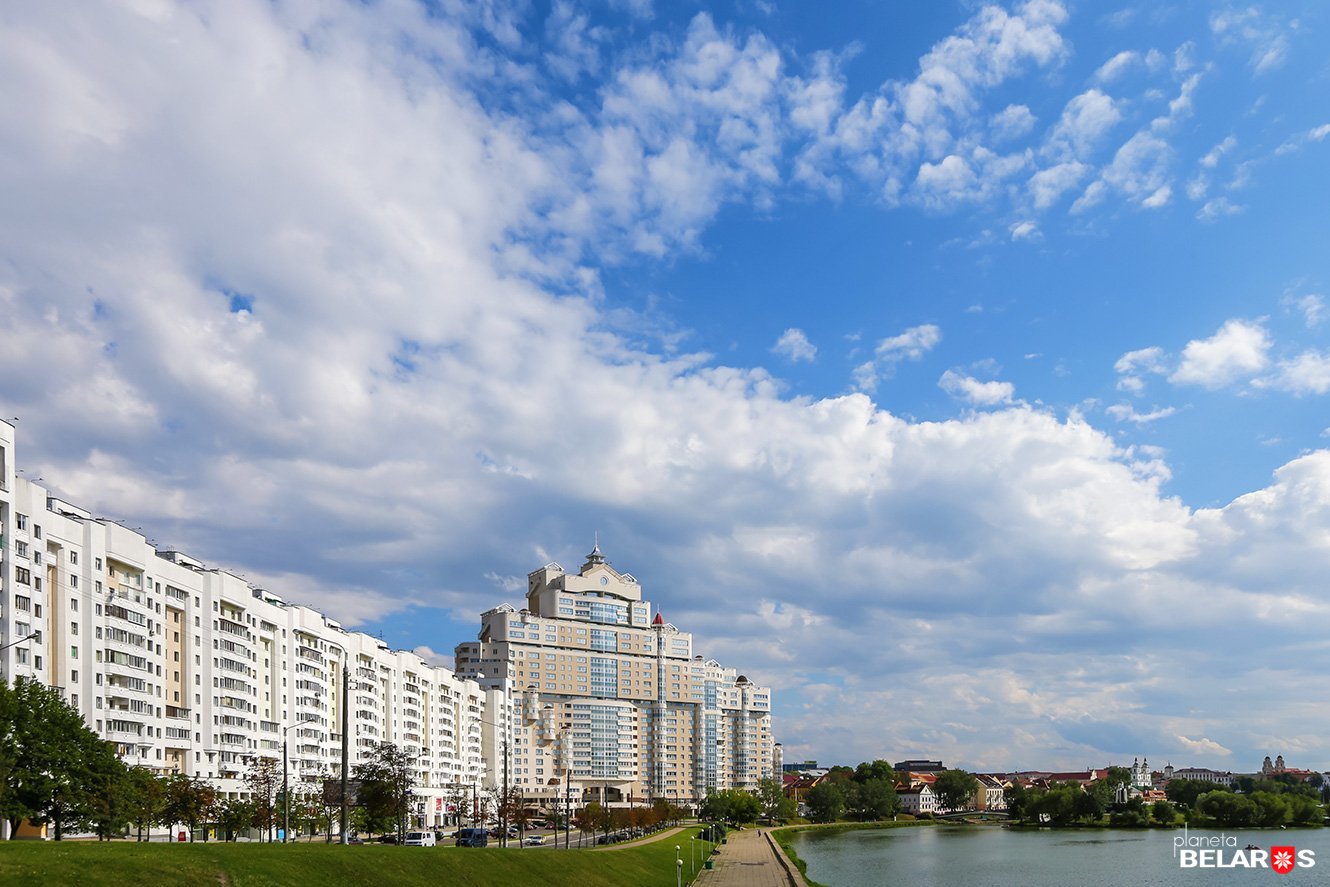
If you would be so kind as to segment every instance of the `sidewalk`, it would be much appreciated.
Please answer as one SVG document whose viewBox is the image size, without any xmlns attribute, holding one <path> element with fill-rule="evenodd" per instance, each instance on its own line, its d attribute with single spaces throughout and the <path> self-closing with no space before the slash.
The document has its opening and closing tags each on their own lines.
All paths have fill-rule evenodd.
<svg viewBox="0 0 1330 887">
<path fill-rule="evenodd" d="M 793 864 L 788 861 L 764 828 L 759 836 L 756 828 L 747 828 L 741 831 L 729 831 L 726 843 L 720 846 L 720 854 L 714 857 L 715 869 L 701 873 L 695 883 L 701 887 L 807 887 L 807 883 Z"/>
</svg>

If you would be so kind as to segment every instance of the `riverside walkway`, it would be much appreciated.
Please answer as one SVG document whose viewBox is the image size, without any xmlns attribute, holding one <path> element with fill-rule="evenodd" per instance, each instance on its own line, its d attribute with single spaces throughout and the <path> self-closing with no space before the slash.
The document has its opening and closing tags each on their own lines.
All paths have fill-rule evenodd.
<svg viewBox="0 0 1330 887">
<path fill-rule="evenodd" d="M 745 830 L 728 832 L 726 844 L 720 845 L 720 853 L 716 856 L 713 870 L 701 872 L 695 883 L 701 887 L 809 887 L 798 870 L 785 856 L 765 829 L 746 828 Z"/>
</svg>

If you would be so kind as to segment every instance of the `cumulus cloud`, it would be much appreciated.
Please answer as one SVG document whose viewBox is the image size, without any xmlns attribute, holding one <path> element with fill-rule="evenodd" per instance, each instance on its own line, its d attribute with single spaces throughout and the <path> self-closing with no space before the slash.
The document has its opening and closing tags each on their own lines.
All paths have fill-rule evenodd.
<svg viewBox="0 0 1330 887">
<path fill-rule="evenodd" d="M 892 373 L 896 364 L 902 361 L 918 361 L 942 340 L 941 328 L 933 324 L 924 324 L 904 330 L 901 334 L 880 340 L 875 347 L 873 360 L 865 362 L 856 367 L 852 375 L 856 390 L 870 392 L 875 390 L 880 377 Z"/>
<path fill-rule="evenodd" d="M 1180 363 L 1168 379 L 1177 384 L 1193 384 L 1208 388 L 1219 388 L 1256 375 L 1268 367 L 1271 342 L 1268 333 L 1262 323 L 1233 319 L 1226 322 L 1212 338 L 1189 341 L 1183 351 Z"/>
<path fill-rule="evenodd" d="M 1012 383 L 992 380 L 983 381 L 953 370 L 946 370 L 939 380 L 939 387 L 954 397 L 976 406 L 994 406 L 1011 403 L 1014 395 L 1014 387 Z"/>
<path fill-rule="evenodd" d="M 782 334 L 773 347 L 772 351 L 792 362 L 806 361 L 811 363 L 816 357 L 817 349 L 808 339 L 806 335 L 800 328 L 789 328 Z"/>
<path fill-rule="evenodd" d="M 1275 372 L 1271 377 L 1253 380 L 1258 387 L 1275 388 L 1298 394 L 1324 394 L 1330 390 L 1330 355 L 1315 351 L 1306 351 L 1289 359 L 1279 361 Z"/>
<path fill-rule="evenodd" d="M 156 536 L 346 622 L 371 625 L 436 662 L 474 630 L 475 613 L 520 592 L 524 572 L 551 560 L 577 564 L 591 531 L 703 650 L 777 687 L 778 733 L 789 749 L 869 758 L 907 747 L 980 766 L 1074 764 L 1198 736 L 1245 755 L 1271 733 L 1294 734 L 1324 717 L 1302 690 L 1330 668 L 1322 647 L 1330 553 L 1330 453 L 1312 452 L 1281 467 L 1269 483 L 1221 507 L 1193 510 L 1168 493 L 1162 455 L 1122 445 L 1083 418 L 1015 402 L 1014 385 L 951 369 L 938 384 L 973 409 L 915 422 L 858 394 L 790 399 L 767 372 L 661 346 L 616 311 L 598 280 L 605 263 L 693 250 L 722 205 L 763 199 L 781 181 L 782 109 L 799 106 L 801 132 L 820 133 L 852 167 L 809 165 L 906 201 L 919 168 L 956 156 L 978 178 L 1023 185 L 1034 171 L 968 137 L 993 125 L 977 97 L 1066 57 L 1060 3 L 983 8 L 921 62 L 918 73 L 838 112 L 836 65 L 800 69 L 797 94 L 773 42 L 702 16 L 616 61 L 571 14 L 561 61 L 521 58 L 522 23 L 492 4 L 276 4 L 238 1 L 207 6 L 15 4 L 0 44 L 0 151 L 0 320 L 6 407 L 23 416 L 15 458 L 74 502 L 151 527 Z M 1315 392 L 1316 364 L 1271 370 L 1260 337 L 1221 332 L 1188 348 L 1178 372 L 1197 385 L 1252 372 Z M 877 342 L 863 379 L 935 353 L 942 331 L 925 323 Z M 1085 186 L 1080 199 L 1146 200 L 1169 182 L 1147 160 Z M 1236 723 L 1221 686 L 1266 686 L 1259 728 Z M 561 67 L 569 82 L 599 78 L 581 103 L 554 101 L 539 85 Z M 1271 648 L 1301 644 L 1279 681 L 1261 680 Z M 1191 647 L 1177 633 L 1182 611 L 1205 643 Z M 1138 354 L 1128 368 L 1140 375 L 1156 364 Z M 1325 754 L 1322 729 L 1306 745 Z"/>
</svg>

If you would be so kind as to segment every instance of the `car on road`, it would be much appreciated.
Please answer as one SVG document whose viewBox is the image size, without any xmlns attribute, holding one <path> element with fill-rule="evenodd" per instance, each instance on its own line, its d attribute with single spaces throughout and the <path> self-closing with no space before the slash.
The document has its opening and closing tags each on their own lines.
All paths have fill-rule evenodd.
<svg viewBox="0 0 1330 887">
<path fill-rule="evenodd" d="M 539 846 L 544 844 L 545 840 L 545 836 L 536 834 L 538 835 L 530 835 L 526 837 L 524 843 L 530 846 Z"/>
<path fill-rule="evenodd" d="M 486 830 L 482 828 L 462 828 L 457 831 L 455 837 L 455 846 L 462 847 L 486 847 L 487 845 L 489 836 Z"/>
<path fill-rule="evenodd" d="M 436 846 L 435 834 L 431 831 L 411 831 L 406 833 L 404 844 L 407 846 L 415 846 L 432 847 Z"/>
</svg>

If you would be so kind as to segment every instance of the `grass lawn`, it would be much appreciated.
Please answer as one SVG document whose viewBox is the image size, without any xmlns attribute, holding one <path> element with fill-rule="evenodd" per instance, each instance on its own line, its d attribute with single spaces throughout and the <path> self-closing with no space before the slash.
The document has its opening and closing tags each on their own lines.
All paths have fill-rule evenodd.
<svg viewBox="0 0 1330 887">
<path fill-rule="evenodd" d="M 520 887 L 524 885 L 587 887 L 675 887 L 675 843 L 687 844 L 692 829 L 659 841 L 611 852 L 541 848 L 424 848 L 375 845 L 349 846 L 315 844 L 271 845 L 267 844 L 91 842 L 0 842 L 0 884 L 124 885 L 226 885 L 244 887 L 299 885 L 440 885 L 452 887 Z M 685 876 L 690 866 L 685 854 Z"/>
</svg>

